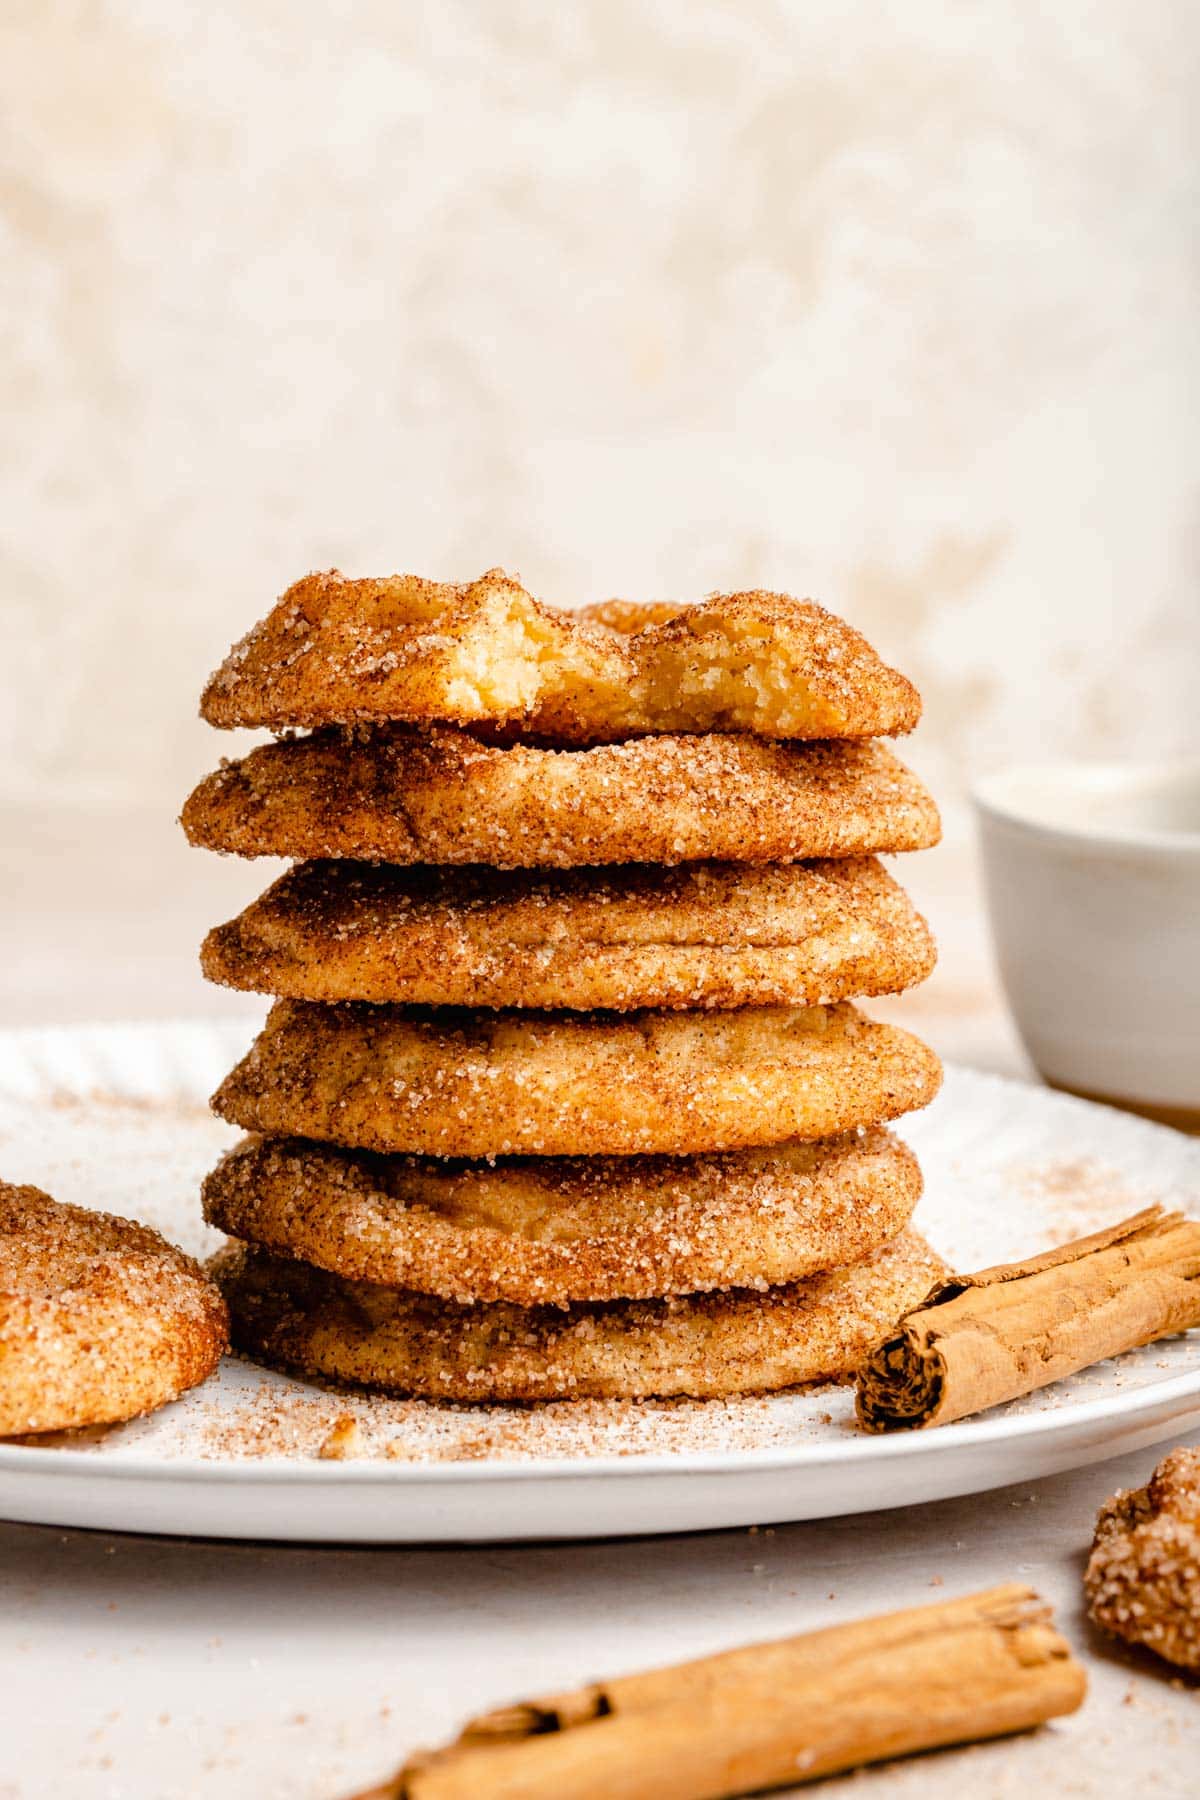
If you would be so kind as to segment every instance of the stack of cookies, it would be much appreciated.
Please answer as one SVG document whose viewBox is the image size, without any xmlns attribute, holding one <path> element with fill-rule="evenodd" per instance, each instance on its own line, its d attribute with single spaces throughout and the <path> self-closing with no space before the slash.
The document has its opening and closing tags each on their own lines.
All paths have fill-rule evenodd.
<svg viewBox="0 0 1200 1800">
<path fill-rule="evenodd" d="M 614 602 L 574 615 L 540 603 L 495 570 L 469 585 L 313 576 L 293 586 L 208 682 L 201 711 L 214 726 L 267 728 L 278 737 L 204 779 L 183 810 L 189 840 L 216 851 L 289 858 L 295 865 L 202 949 L 211 980 L 277 997 L 262 1034 L 213 1098 L 217 1113 L 250 1133 L 207 1178 L 205 1216 L 236 1240 L 216 1260 L 239 1348 L 272 1366 L 410 1395 L 463 1401 L 732 1394 L 845 1375 L 941 1272 L 936 1257 L 908 1225 L 921 1188 L 917 1163 L 885 1123 L 931 1100 L 941 1077 L 935 1054 L 908 1033 L 867 1019 L 851 998 L 899 991 L 927 975 L 935 954 L 927 926 L 875 856 L 932 845 L 940 828 L 930 795 L 879 739 L 915 725 L 920 697 L 852 628 L 814 604 L 758 591 L 717 597 L 691 608 Z"/>
</svg>

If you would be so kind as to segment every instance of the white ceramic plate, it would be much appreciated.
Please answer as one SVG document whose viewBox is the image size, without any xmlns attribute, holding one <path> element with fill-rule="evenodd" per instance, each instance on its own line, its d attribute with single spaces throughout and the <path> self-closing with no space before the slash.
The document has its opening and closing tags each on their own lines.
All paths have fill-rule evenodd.
<svg viewBox="0 0 1200 1800">
<path fill-rule="evenodd" d="M 725 1403 L 573 1403 L 538 1409 L 472 1409 L 337 1395 L 229 1360 L 214 1381 L 158 1415 L 105 1433 L 0 1447 L 0 1514 L 14 1520 L 175 1534 L 318 1541 L 523 1540 L 688 1530 L 831 1516 L 911 1504 L 1014 1483 L 1132 1450 L 1200 1426 L 1200 1334 L 1151 1346 L 986 1416 L 931 1432 L 872 1439 L 854 1432 L 850 1391 L 838 1387 Z M 198 1219 L 198 1180 L 234 1134 L 210 1117 L 202 1101 L 244 1047 L 255 1021 L 108 1026 L 0 1034 L 0 1176 L 39 1184 L 61 1198 L 144 1218 L 195 1252 L 216 1241 Z M 927 1190 L 918 1222 L 951 1263 L 964 1269 L 1016 1257 L 1097 1227 L 1154 1200 L 1194 1207 L 1200 1188 L 1200 1143 L 1108 1109 L 963 1069 L 951 1069 L 938 1102 L 902 1127 L 923 1160 Z M 359 1429 L 352 1460 L 323 1460 L 318 1453 L 336 1420 L 351 1417 Z"/>
</svg>

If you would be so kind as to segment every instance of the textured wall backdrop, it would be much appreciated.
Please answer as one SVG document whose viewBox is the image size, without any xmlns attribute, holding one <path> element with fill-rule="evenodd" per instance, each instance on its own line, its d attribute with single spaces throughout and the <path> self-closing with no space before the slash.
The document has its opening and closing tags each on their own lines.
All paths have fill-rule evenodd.
<svg viewBox="0 0 1200 1800">
<path fill-rule="evenodd" d="M 313 566 L 465 576 L 501 562 L 559 601 L 767 584 L 813 594 L 847 613 L 923 683 L 929 710 L 915 758 L 947 791 L 975 768 L 1029 752 L 1151 754 L 1181 746 L 1194 727 L 1198 650 L 1200 16 L 1188 3 L 834 5 L 788 0 L 541 0 L 541 4 L 133 0 L 9 6 L 1 29 L 4 413 L 0 799 L 173 805 L 220 748 L 193 717 L 201 676 L 291 577 Z"/>
</svg>

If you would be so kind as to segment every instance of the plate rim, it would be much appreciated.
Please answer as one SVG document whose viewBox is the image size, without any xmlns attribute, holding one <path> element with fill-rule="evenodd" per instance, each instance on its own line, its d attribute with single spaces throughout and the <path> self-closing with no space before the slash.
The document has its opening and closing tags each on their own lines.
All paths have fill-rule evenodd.
<svg viewBox="0 0 1200 1800">
<path fill-rule="evenodd" d="M 534 1458 L 408 1463 L 377 1459 L 211 1458 L 164 1456 L 115 1456 L 106 1461 L 94 1451 L 0 1443 L 0 1476 L 11 1470 L 64 1474 L 100 1473 L 105 1478 L 158 1481 L 173 1478 L 215 1485 L 260 1479 L 270 1485 L 434 1485 L 449 1478 L 476 1486 L 491 1481 L 700 1474 L 717 1475 L 852 1464 L 860 1460 L 913 1460 L 954 1451 L 962 1454 L 997 1441 L 1071 1434 L 1092 1424 L 1135 1418 L 1194 1395 L 1200 1413 L 1200 1364 L 1196 1368 L 1132 1390 L 1128 1395 L 1085 1401 L 1056 1413 L 956 1421 L 948 1425 L 886 1434 L 861 1434 L 823 1446 L 803 1444 L 702 1453 L 663 1452 L 584 1458 Z"/>
</svg>

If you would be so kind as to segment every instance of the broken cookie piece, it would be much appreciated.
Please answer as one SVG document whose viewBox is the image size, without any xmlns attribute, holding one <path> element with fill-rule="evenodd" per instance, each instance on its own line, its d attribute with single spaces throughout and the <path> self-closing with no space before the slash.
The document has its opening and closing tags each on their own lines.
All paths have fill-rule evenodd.
<svg viewBox="0 0 1200 1800">
<path fill-rule="evenodd" d="M 1200 1672 L 1200 1448 L 1178 1448 L 1162 1460 L 1145 1488 L 1116 1493 L 1101 1509 L 1085 1580 L 1090 1615 L 1101 1628 L 1129 1642 L 1143 1646 L 1182 1668 Z"/>
<path fill-rule="evenodd" d="M 562 744 L 607 743 L 647 733 L 725 731 L 801 739 L 862 738 L 911 731 L 920 716 L 920 695 L 848 623 L 811 601 L 759 590 L 713 596 L 694 607 L 612 602 L 580 615 L 539 602 L 502 570 L 494 568 L 472 583 L 440 583 L 409 575 L 350 580 L 333 570 L 299 580 L 230 653 L 205 687 L 201 714 L 211 725 L 284 728 L 385 721 L 509 724 Z"/>
</svg>

